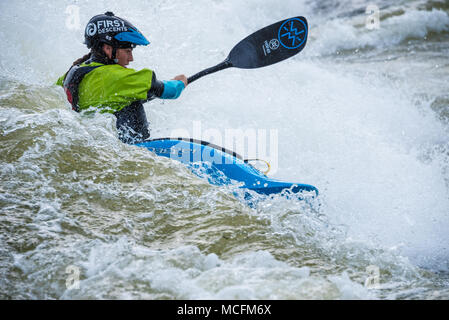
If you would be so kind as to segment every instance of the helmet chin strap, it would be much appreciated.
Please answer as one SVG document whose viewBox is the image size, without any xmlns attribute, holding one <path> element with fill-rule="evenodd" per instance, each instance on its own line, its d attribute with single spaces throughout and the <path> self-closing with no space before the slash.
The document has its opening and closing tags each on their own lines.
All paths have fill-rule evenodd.
<svg viewBox="0 0 449 320">
<path fill-rule="evenodd" d="M 111 56 L 113 61 L 117 64 L 118 62 L 118 58 L 117 60 L 116 55 L 117 47 L 114 46 L 112 52 L 112 56 Z"/>
</svg>

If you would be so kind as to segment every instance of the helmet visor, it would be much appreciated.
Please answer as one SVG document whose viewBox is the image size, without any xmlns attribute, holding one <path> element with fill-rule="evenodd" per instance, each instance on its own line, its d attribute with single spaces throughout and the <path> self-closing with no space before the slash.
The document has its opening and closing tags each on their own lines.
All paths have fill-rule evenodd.
<svg viewBox="0 0 449 320">
<path fill-rule="evenodd" d="M 130 43 L 136 45 L 142 45 L 146 46 L 150 43 L 141 33 L 132 28 L 129 28 L 127 32 L 122 32 L 114 36 L 114 38 L 120 42 L 125 42 Z"/>
</svg>

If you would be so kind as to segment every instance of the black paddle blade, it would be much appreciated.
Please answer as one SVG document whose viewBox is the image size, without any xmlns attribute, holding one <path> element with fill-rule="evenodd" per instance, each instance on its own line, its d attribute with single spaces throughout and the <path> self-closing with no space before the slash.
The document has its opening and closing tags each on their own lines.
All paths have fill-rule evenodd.
<svg viewBox="0 0 449 320">
<path fill-rule="evenodd" d="M 248 69 L 263 67 L 276 63 L 294 56 L 302 50 L 306 44 L 308 33 L 308 26 L 306 18 L 300 16 L 281 21 L 266 27 L 252 34 L 238 43 L 232 50 L 229 55 L 227 60 L 231 63 L 233 67 Z"/>
</svg>

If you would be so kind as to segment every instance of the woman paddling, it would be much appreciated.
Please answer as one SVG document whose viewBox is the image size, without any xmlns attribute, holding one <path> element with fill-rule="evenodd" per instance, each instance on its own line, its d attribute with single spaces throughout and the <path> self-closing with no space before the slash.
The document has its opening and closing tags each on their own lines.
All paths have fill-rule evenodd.
<svg viewBox="0 0 449 320">
<path fill-rule="evenodd" d="M 154 71 L 147 69 L 137 71 L 125 67 L 133 60 L 132 50 L 138 45 L 146 46 L 150 43 L 134 26 L 124 19 L 117 17 L 111 11 L 104 14 L 94 16 L 88 23 L 85 30 L 85 44 L 91 49 L 90 53 L 75 61 L 67 73 L 58 79 L 57 84 L 64 87 L 68 100 L 72 105 L 72 109 L 78 112 L 93 107 L 97 109 L 102 113 L 106 112 L 113 113 L 117 119 L 116 124 L 120 140 L 126 143 L 135 143 L 148 139 L 150 135 L 147 119 L 143 103 L 155 98 L 168 99 L 177 99 L 187 84 L 187 79 L 185 75 L 179 75 L 169 81 L 161 81 L 157 79 Z"/>
</svg>

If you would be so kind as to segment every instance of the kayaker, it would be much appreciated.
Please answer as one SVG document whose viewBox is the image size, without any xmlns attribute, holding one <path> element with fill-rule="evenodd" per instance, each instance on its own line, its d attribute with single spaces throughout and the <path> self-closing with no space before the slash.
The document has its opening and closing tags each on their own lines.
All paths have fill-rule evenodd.
<svg viewBox="0 0 449 320">
<path fill-rule="evenodd" d="M 147 46 L 149 42 L 136 27 L 124 19 L 117 17 L 111 11 L 107 13 L 94 16 L 88 23 L 85 30 L 85 43 L 91 51 L 83 57 L 75 61 L 67 73 L 58 79 L 57 84 L 65 89 L 68 101 L 72 104 L 72 109 L 78 112 L 92 108 L 96 109 L 102 113 L 107 112 L 112 113 L 117 117 L 116 124 L 120 140 L 126 143 L 135 143 L 148 139 L 150 135 L 146 114 L 143 106 L 144 102 L 157 98 L 166 99 L 177 99 L 187 84 L 187 79 L 185 75 L 179 75 L 168 81 L 161 81 L 156 78 L 155 72 L 149 69 L 144 69 L 137 71 L 126 67 L 133 59 L 133 49 L 138 45 Z"/>
</svg>

